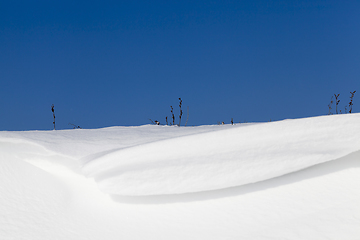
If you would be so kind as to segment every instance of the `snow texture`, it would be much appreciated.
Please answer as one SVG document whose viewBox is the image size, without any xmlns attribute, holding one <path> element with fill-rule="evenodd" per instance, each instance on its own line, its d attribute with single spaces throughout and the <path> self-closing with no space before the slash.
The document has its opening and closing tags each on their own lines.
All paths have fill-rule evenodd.
<svg viewBox="0 0 360 240">
<path fill-rule="evenodd" d="M 0 132 L 0 239 L 188 239 L 360 239 L 360 114 L 345 114 L 265 123 L 216 126 L 184 127 L 156 126 L 118 127 L 90 130 L 85 129 L 50 131 Z"/>
<path fill-rule="evenodd" d="M 210 132 L 158 141 L 125 149 L 113 150 L 102 155 L 97 154 L 94 158 L 87 158 L 83 168 L 84 174 L 95 178 L 99 185 L 100 189 L 109 194 L 130 195 L 150 195 L 173 194 L 213 190 L 242 185 L 261 181 L 293 172 L 310 166 L 339 158 L 358 150 L 360 145 L 360 139 L 356 133 L 360 133 L 360 125 L 357 118 L 341 117 L 332 118 L 323 117 L 297 120 L 288 120 L 279 122 L 258 124 L 249 126 L 238 126 L 218 132 Z"/>
</svg>

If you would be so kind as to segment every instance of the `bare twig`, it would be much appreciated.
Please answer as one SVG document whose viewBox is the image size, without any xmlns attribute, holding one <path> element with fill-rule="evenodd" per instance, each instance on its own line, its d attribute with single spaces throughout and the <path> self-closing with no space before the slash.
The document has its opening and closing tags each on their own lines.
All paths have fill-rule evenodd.
<svg viewBox="0 0 360 240">
<path fill-rule="evenodd" d="M 181 119 L 183 112 L 181 108 L 182 106 L 182 100 L 183 99 L 179 98 L 179 107 L 180 111 L 179 118 L 179 122 L 178 126 L 180 127 L 181 123 Z"/>
<path fill-rule="evenodd" d="M 356 91 L 352 92 L 350 92 L 351 96 L 350 99 L 351 99 L 349 103 L 349 113 L 352 113 L 353 103 L 353 98 Z"/>
<path fill-rule="evenodd" d="M 174 107 L 170 106 L 171 107 L 171 111 L 173 123 L 172 125 L 175 125 L 175 117 L 173 112 L 173 108 Z"/>
<path fill-rule="evenodd" d="M 81 127 L 71 123 L 67 124 L 70 125 L 74 126 L 73 127 L 73 129 L 79 128 L 77 129 L 83 129 Z"/>
<path fill-rule="evenodd" d="M 336 108 L 336 114 L 338 114 L 338 105 L 340 101 L 339 99 L 338 101 L 338 98 L 340 94 L 336 94 L 338 95 L 334 94 L 335 98 Z"/>
<path fill-rule="evenodd" d="M 54 127 L 54 131 L 56 129 L 55 126 L 55 115 L 54 108 L 54 104 L 52 104 L 51 108 L 53 115 L 53 119 L 54 119 L 53 123 Z"/>
<path fill-rule="evenodd" d="M 331 102 L 328 104 L 329 110 L 328 116 L 329 115 L 333 114 L 331 112 L 333 101 L 333 96 L 331 98 Z"/>
</svg>

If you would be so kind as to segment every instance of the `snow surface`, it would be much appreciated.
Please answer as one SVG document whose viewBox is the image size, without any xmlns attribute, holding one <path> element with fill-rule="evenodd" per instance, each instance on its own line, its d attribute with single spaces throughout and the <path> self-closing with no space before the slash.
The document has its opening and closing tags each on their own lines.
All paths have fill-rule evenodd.
<svg viewBox="0 0 360 240">
<path fill-rule="evenodd" d="M 266 123 L 213 126 L 185 127 L 156 126 L 150 125 L 135 127 L 115 127 L 91 130 L 84 129 L 51 131 L 0 132 L 0 239 L 360 239 L 360 114 L 347 114 L 300 119 Z"/>
</svg>

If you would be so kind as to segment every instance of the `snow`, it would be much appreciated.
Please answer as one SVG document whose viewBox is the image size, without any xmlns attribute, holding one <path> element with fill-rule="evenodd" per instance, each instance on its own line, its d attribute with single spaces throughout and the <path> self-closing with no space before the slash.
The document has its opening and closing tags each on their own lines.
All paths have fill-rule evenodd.
<svg viewBox="0 0 360 240">
<path fill-rule="evenodd" d="M 87 161 L 83 167 L 83 172 L 88 176 L 94 177 L 103 191 L 110 194 L 129 195 L 151 195 L 174 194 L 203 191 L 219 189 L 252 183 L 283 175 L 292 172 L 320 163 L 339 158 L 359 149 L 360 139 L 351 131 L 360 132 L 360 125 L 356 125 L 357 118 L 336 117 L 334 121 L 329 118 L 313 119 L 291 120 L 272 123 L 258 124 L 244 127 L 240 125 L 218 132 L 210 132 L 158 141 L 129 148 L 106 152 L 103 156 L 99 155 Z"/>
<path fill-rule="evenodd" d="M 188 127 L 161 126 L 117 127 L 90 130 L 85 129 L 48 131 L 0 132 L 0 239 L 359 239 L 360 233 L 360 141 L 360 114 L 346 114 L 290 120 L 266 123 Z"/>
</svg>

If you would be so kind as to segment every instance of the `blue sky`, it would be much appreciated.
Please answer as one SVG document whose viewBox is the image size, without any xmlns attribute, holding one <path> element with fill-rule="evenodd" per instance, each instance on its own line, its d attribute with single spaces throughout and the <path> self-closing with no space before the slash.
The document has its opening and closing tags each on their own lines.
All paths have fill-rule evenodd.
<svg viewBox="0 0 360 240">
<path fill-rule="evenodd" d="M 150 118 L 164 123 L 166 116 L 171 117 L 170 105 L 174 106 L 175 115 L 178 120 L 178 98 L 182 97 L 185 122 L 187 105 L 189 107 L 189 125 L 215 124 L 223 121 L 228 124 L 232 117 L 235 122 L 256 122 L 323 115 L 327 114 L 331 95 L 340 93 L 339 109 L 343 109 L 349 102 L 350 91 L 358 90 L 354 98 L 354 112 L 360 112 L 360 1 L 131 1 L 0 1 L 0 130 L 39 130 L 52 129 L 51 104 L 55 105 L 57 129 L 71 128 L 69 122 L 85 128 L 96 128 L 121 125 L 126 126 L 148 124 Z"/>
</svg>

